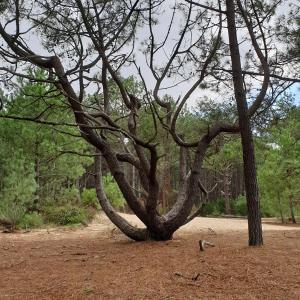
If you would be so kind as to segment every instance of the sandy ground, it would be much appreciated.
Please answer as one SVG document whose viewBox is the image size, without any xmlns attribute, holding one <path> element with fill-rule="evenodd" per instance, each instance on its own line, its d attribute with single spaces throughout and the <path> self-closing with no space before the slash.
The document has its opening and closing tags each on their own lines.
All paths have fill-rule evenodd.
<svg viewBox="0 0 300 300">
<path fill-rule="evenodd" d="M 189 223 L 179 229 L 177 233 L 195 233 L 200 232 L 204 230 L 212 230 L 216 232 L 236 232 L 247 231 L 248 227 L 246 219 L 240 218 L 217 218 L 197 217 Z M 274 231 L 272 230 L 280 231 L 285 231 L 297 229 L 300 230 L 300 226 L 294 226 L 290 224 L 288 226 L 280 224 L 281 223 L 276 224 L 276 219 L 272 219 L 265 218 L 263 221 L 263 231 Z M 125 218 L 131 223 L 138 226 L 142 226 L 141 222 L 135 215 L 130 215 L 122 214 L 124 218 Z"/>
<path fill-rule="evenodd" d="M 58 228 L 35 230 L 26 233 L 0 234 L 0 300 L 57 299 L 168 299 L 265 299 L 300 299 L 300 226 L 264 224 L 264 233 L 265 245 L 261 247 L 247 247 L 247 221 L 242 219 L 198 218 L 176 232 L 173 240 L 164 242 L 132 242 L 119 233 L 103 215 L 99 215 L 93 223 L 86 227 L 72 228 Z M 198 239 L 206 239 L 217 245 L 200 253 Z M 124 215 L 133 224 L 139 225 L 138 221 L 134 216 Z"/>
<path fill-rule="evenodd" d="M 44 239 L 59 239 L 62 235 L 66 238 L 89 236 L 102 236 L 102 238 L 108 238 L 113 237 L 122 239 L 123 235 L 121 234 L 104 214 L 99 214 L 92 223 L 85 227 L 82 226 L 78 227 L 67 227 L 53 228 L 34 230 L 27 232 L 22 231 L 18 233 L 10 235 L 10 239 L 24 239 L 28 240 L 30 239 L 35 240 Z M 247 232 L 247 219 L 229 218 L 211 218 L 197 217 L 192 221 L 179 229 L 174 236 L 179 236 L 183 234 L 199 234 L 199 239 L 202 233 L 210 232 L 218 234 L 219 233 L 232 233 Z M 263 231 L 278 231 L 287 232 L 296 230 L 300 230 L 300 226 L 298 225 L 276 223 L 276 219 L 263 219 Z M 121 214 L 125 219 L 135 226 L 143 227 L 143 223 L 134 215 L 126 214 Z"/>
</svg>

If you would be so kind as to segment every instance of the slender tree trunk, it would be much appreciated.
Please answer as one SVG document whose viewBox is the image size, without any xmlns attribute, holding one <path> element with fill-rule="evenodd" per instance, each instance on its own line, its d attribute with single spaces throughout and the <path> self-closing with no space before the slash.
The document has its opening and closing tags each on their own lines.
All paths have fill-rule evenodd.
<svg viewBox="0 0 300 300">
<path fill-rule="evenodd" d="M 39 203 L 41 199 L 41 191 L 40 172 L 40 166 L 39 147 L 39 142 L 36 137 L 35 146 L 35 150 L 34 148 L 35 154 L 34 152 L 35 158 L 34 163 L 35 175 L 35 179 L 37 186 L 37 188 L 35 192 L 36 197 L 35 197 L 32 209 L 37 210 L 39 209 Z"/>
<path fill-rule="evenodd" d="M 291 216 L 291 220 L 293 224 L 296 224 L 297 223 L 296 220 L 294 212 L 293 204 L 291 198 L 289 198 L 289 204 Z"/>
<path fill-rule="evenodd" d="M 243 79 L 237 34 L 235 16 L 235 4 L 233 0 L 226 0 L 228 30 L 233 78 L 234 90 L 238 113 L 240 130 L 242 143 L 244 168 L 245 185 L 248 213 L 248 223 L 249 245 L 252 246 L 256 246 L 263 245 L 262 228 L 261 222 L 260 205 L 255 163 L 254 146 L 252 134 L 248 112 L 248 108 L 245 89 L 244 88 Z"/>
<path fill-rule="evenodd" d="M 168 133 L 165 133 L 163 137 L 163 141 L 162 142 L 164 150 L 164 156 L 161 175 L 161 183 L 160 200 L 162 211 L 165 214 L 169 207 L 169 200 L 172 188 L 171 185 L 171 156 L 170 137 Z"/>
<path fill-rule="evenodd" d="M 282 224 L 286 223 L 285 222 L 283 214 L 281 200 L 280 194 L 281 193 L 277 192 L 277 198 L 278 200 L 280 213 L 281 219 Z"/>
<path fill-rule="evenodd" d="M 225 210 L 225 214 L 230 215 L 231 213 L 230 196 L 231 198 L 231 186 L 232 176 L 231 167 L 229 166 L 227 166 L 223 175 L 224 175 L 224 180 L 223 178 L 224 186 L 224 194 Z"/>
<path fill-rule="evenodd" d="M 188 167 L 188 150 L 184 147 L 180 147 L 180 151 L 179 166 L 179 187 L 183 185 L 184 183 L 185 178 L 187 173 Z"/>
</svg>

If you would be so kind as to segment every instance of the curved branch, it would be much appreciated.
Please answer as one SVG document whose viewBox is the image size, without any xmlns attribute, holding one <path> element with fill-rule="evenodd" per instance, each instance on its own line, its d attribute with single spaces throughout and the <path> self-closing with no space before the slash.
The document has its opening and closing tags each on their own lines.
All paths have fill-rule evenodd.
<svg viewBox="0 0 300 300">
<path fill-rule="evenodd" d="M 165 226 L 171 230 L 175 231 L 185 222 L 189 215 L 192 209 L 194 202 L 196 196 L 197 198 L 199 183 L 199 177 L 205 154 L 212 140 L 218 136 L 222 132 L 239 133 L 239 126 L 223 123 L 217 122 L 201 139 L 198 144 L 193 165 L 191 170 L 186 177 L 185 181 L 174 205 L 168 213 L 164 215 L 165 221 Z"/>
<path fill-rule="evenodd" d="M 209 190 L 206 189 L 203 185 L 199 179 L 198 184 L 198 185 L 201 191 L 204 193 L 205 197 L 205 200 L 207 203 L 209 195 L 217 186 L 217 183 Z M 199 216 L 199 215 L 202 211 L 203 205 L 203 203 L 201 203 L 197 210 L 191 215 L 187 218 L 184 224 L 184 225 L 190 222 L 195 218 Z"/>
<path fill-rule="evenodd" d="M 101 156 L 96 154 L 95 159 L 95 182 L 97 197 L 100 204 L 103 210 L 112 223 L 118 227 L 125 235 L 132 239 L 136 241 L 144 241 L 148 239 L 148 233 L 147 229 L 140 229 L 133 226 L 117 213 L 107 198 L 104 191 L 102 183 Z"/>
</svg>

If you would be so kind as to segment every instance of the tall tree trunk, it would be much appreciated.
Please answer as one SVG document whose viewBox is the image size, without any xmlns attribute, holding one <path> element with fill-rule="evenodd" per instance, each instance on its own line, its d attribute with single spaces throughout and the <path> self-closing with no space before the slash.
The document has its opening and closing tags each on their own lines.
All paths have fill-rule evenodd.
<svg viewBox="0 0 300 300">
<path fill-rule="evenodd" d="M 239 48 L 237 34 L 235 16 L 235 4 L 233 0 L 226 0 L 227 14 L 228 32 L 230 48 L 232 70 L 233 78 L 234 90 L 238 113 L 240 130 L 242 143 L 244 168 L 245 185 L 248 213 L 248 224 L 249 246 L 256 246 L 263 245 L 262 228 L 261 222 L 260 205 L 256 171 L 253 140 L 248 111 L 248 106 L 244 87 Z"/>
</svg>

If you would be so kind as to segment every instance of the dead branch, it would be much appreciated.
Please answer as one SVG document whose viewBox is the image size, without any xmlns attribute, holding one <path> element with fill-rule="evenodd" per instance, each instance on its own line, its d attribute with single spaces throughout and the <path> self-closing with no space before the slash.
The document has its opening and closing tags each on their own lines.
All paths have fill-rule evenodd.
<svg viewBox="0 0 300 300">
<path fill-rule="evenodd" d="M 215 244 L 212 243 L 205 240 L 199 240 L 199 245 L 200 251 L 204 251 L 206 246 L 213 247 L 215 247 Z"/>
</svg>

